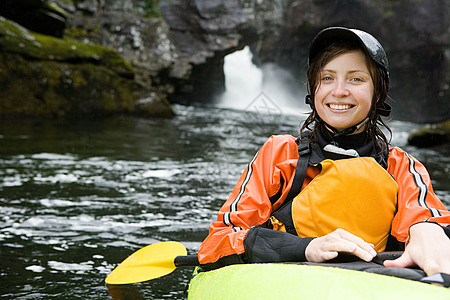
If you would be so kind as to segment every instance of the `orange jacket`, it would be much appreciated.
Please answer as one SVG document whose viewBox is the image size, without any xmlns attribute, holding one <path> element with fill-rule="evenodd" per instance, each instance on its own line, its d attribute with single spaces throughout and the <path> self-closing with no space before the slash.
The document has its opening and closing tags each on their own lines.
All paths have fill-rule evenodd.
<svg viewBox="0 0 450 300">
<path fill-rule="evenodd" d="M 294 137 L 290 135 L 271 136 L 248 165 L 242 174 L 228 199 L 219 211 L 217 220 L 210 225 L 209 234 L 200 247 L 198 254 L 200 264 L 213 263 L 224 257 L 245 252 L 244 241 L 251 227 L 265 223 L 270 217 L 272 212 L 282 204 L 290 189 L 294 175 L 298 158 L 297 144 Z M 429 175 L 424 166 L 409 154 L 398 148 L 392 148 L 389 152 L 387 171 L 393 176 L 399 186 L 398 195 L 398 211 L 393 219 L 391 233 L 398 241 L 403 242 L 407 241 L 410 225 L 424 221 L 435 222 L 447 227 L 450 223 L 450 213 L 434 193 L 431 184 Z M 308 166 L 303 188 L 320 172 L 316 167 Z M 277 200 L 273 204 L 270 198 L 275 196 Z"/>
</svg>

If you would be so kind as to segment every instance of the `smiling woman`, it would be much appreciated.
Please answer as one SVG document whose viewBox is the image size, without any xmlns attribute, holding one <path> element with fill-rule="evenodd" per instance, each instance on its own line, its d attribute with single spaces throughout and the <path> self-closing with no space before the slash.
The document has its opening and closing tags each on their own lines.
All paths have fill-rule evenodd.
<svg viewBox="0 0 450 300">
<path fill-rule="evenodd" d="M 377 253 L 387 250 L 406 250 L 398 260 L 384 262 L 386 266 L 402 268 L 417 265 L 429 275 L 441 272 L 450 273 L 450 213 L 434 193 L 428 172 L 420 162 L 399 148 L 391 148 L 382 128 L 391 131 L 380 117 L 390 115 L 390 106 L 386 103 L 389 87 L 389 72 L 386 54 L 382 46 L 372 35 L 360 30 L 341 27 L 323 29 L 314 39 L 309 47 L 308 89 L 310 94 L 305 98 L 312 111 L 302 127 L 298 138 L 288 135 L 271 136 L 248 164 L 228 199 L 219 211 L 217 220 L 210 225 L 209 234 L 199 249 L 199 262 L 205 270 L 238 263 L 252 263 L 306 261 L 320 263 L 336 258 L 340 253 L 350 253 L 366 261 L 371 261 Z"/>
<path fill-rule="evenodd" d="M 339 56 L 325 65 L 320 75 L 320 82 L 315 92 L 315 101 L 314 105 L 317 112 L 326 124 L 340 131 L 360 123 L 364 121 L 367 117 L 371 108 L 374 88 L 370 73 L 365 61 L 365 57 L 362 51 L 352 51 Z M 362 132 L 366 126 L 361 126 L 355 133 Z"/>
</svg>

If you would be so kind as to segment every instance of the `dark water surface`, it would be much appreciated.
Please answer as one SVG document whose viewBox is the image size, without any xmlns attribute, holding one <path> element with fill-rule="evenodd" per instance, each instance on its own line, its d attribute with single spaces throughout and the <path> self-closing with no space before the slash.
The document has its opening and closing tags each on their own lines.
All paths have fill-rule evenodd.
<svg viewBox="0 0 450 300">
<path fill-rule="evenodd" d="M 215 108 L 175 106 L 178 116 L 172 120 L 125 117 L 87 121 L 27 120 L 0 120 L 0 251 L 1 271 L 0 295 L 6 299 L 110 299 L 112 294 L 130 293 L 146 299 L 182 299 L 193 268 L 178 269 L 169 276 L 132 286 L 127 289 L 108 291 L 103 280 L 114 267 L 130 254 L 148 244 L 170 240 L 178 241 L 184 244 L 190 254 L 194 254 L 207 233 L 209 223 L 215 219 L 217 210 L 227 198 L 244 167 L 269 135 L 284 133 L 296 134 L 301 117 L 283 114 L 274 115 Z M 403 122 L 390 122 L 395 133 L 393 142 L 417 157 L 428 167 L 436 192 L 445 203 L 450 207 L 450 186 L 448 179 L 450 164 L 449 148 L 419 149 L 406 145 L 407 135 L 421 126 Z"/>
</svg>

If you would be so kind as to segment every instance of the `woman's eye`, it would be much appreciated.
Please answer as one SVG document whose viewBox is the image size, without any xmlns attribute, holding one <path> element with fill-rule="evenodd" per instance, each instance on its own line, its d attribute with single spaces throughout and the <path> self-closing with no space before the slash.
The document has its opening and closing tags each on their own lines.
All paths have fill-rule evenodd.
<svg viewBox="0 0 450 300">
<path fill-rule="evenodd" d="M 360 78 L 352 78 L 351 81 L 358 82 L 364 81 Z"/>
<path fill-rule="evenodd" d="M 330 76 L 323 76 L 322 79 L 323 81 L 327 81 L 332 80 L 332 77 Z"/>
</svg>

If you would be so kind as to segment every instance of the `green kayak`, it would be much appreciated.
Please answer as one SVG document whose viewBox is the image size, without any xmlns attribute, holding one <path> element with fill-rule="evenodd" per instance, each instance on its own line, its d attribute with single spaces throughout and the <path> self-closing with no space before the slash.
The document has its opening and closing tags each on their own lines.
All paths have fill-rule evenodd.
<svg viewBox="0 0 450 300">
<path fill-rule="evenodd" d="M 188 300 L 199 299 L 203 300 L 236 299 L 312 299 L 316 300 L 325 299 L 366 299 L 393 299 L 397 300 L 404 299 L 412 300 L 417 299 L 450 300 L 450 289 L 416 281 L 366 272 L 330 267 L 306 265 L 271 263 L 273 264 L 248 264 L 232 265 L 211 271 L 197 273 L 191 281 L 189 287 Z"/>
</svg>

